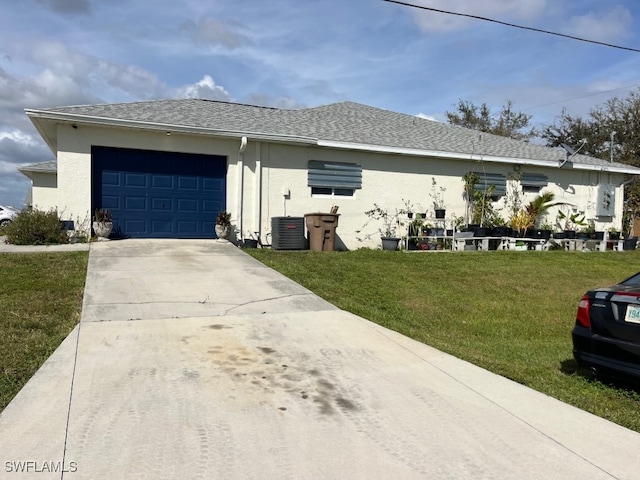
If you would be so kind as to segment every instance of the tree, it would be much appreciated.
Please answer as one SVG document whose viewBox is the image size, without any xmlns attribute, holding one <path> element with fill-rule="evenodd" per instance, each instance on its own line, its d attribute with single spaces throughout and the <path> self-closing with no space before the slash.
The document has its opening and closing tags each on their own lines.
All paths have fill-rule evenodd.
<svg viewBox="0 0 640 480">
<path fill-rule="evenodd" d="M 514 111 L 512 101 L 508 100 L 506 105 L 502 106 L 501 110 L 498 116 L 492 115 L 489 107 L 484 103 L 479 107 L 469 101 L 459 100 L 456 112 L 445 112 L 449 124 L 456 125 L 481 131 L 497 135 L 525 141 L 530 139 L 538 134 L 535 128 L 530 127 L 531 116 L 523 113 Z"/>
<path fill-rule="evenodd" d="M 563 143 L 568 145 L 577 150 L 582 141 L 585 140 L 584 147 L 580 149 L 580 153 L 633 166 L 640 166 L 640 90 L 633 91 L 625 98 L 614 97 L 591 110 L 586 118 L 569 115 L 565 108 L 552 124 L 543 129 L 541 136 L 546 142 L 548 146 L 558 146 Z M 640 218 L 640 181 L 635 180 L 625 187 L 625 214 L 632 218 Z"/>
</svg>

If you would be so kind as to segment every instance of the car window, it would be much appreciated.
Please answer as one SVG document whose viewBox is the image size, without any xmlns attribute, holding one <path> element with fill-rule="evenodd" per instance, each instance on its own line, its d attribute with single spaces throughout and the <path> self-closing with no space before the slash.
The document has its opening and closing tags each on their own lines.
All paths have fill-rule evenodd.
<svg viewBox="0 0 640 480">
<path fill-rule="evenodd" d="M 621 285 L 632 286 L 640 286 L 640 272 L 622 282 L 621 281 Z"/>
</svg>

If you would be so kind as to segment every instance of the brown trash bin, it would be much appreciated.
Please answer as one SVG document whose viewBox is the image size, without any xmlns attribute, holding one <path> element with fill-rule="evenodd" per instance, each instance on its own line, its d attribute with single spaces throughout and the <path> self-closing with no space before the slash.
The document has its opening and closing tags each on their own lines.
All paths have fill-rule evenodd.
<svg viewBox="0 0 640 480">
<path fill-rule="evenodd" d="M 333 251 L 335 244 L 335 231 L 338 225 L 338 214 L 324 213 L 310 213 L 304 215 L 308 234 L 310 250 L 317 251 Z"/>
</svg>

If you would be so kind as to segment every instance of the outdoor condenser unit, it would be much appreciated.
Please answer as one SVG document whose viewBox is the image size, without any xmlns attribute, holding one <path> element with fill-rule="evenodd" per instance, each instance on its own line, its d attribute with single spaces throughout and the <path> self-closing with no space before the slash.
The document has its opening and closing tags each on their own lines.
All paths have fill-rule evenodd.
<svg viewBox="0 0 640 480">
<path fill-rule="evenodd" d="M 306 246 L 304 221 L 304 217 L 272 217 L 271 222 L 272 243 L 271 247 L 276 250 L 304 250 Z"/>
</svg>

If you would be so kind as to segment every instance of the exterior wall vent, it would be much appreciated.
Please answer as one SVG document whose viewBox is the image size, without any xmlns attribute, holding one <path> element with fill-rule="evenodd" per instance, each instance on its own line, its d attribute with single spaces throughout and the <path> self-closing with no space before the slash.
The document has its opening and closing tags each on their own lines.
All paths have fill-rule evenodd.
<svg viewBox="0 0 640 480">
<path fill-rule="evenodd" d="M 304 217 L 272 217 L 271 222 L 272 243 L 271 247 L 276 250 L 302 250 L 306 249 L 305 229 L 304 225 L 305 221 Z"/>
</svg>

